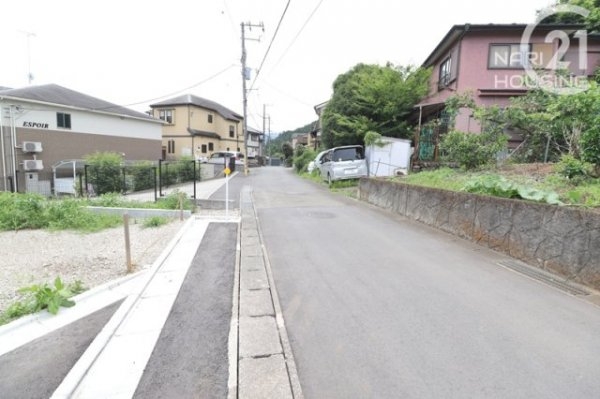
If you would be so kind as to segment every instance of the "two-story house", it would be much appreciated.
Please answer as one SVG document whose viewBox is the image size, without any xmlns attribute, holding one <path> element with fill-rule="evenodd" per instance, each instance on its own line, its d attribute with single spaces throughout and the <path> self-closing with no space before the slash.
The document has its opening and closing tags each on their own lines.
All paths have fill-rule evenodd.
<svg viewBox="0 0 600 399">
<path fill-rule="evenodd" d="M 162 159 L 167 160 L 178 159 L 183 156 L 193 157 L 199 159 L 210 156 L 215 151 L 239 151 L 244 152 L 243 117 L 231 110 L 213 101 L 190 94 L 186 94 L 150 105 L 154 117 L 164 121 L 162 136 Z"/>
<path fill-rule="evenodd" d="M 34 192 L 46 195 L 75 192 L 73 183 L 59 186 L 56 171 L 59 166 L 68 163 L 69 176 L 72 181 L 76 173 L 82 173 L 82 158 L 96 152 L 115 152 L 121 154 L 124 160 L 157 160 L 160 156 L 162 122 L 143 113 L 139 112 L 54 84 L 11 89 L 0 86 L 0 191 Z"/>
<path fill-rule="evenodd" d="M 414 114 L 419 126 L 416 142 L 418 160 L 437 160 L 439 137 L 449 129 L 444 109 L 446 100 L 456 94 L 471 93 L 476 104 L 482 106 L 497 105 L 501 107 L 508 105 L 511 97 L 522 95 L 536 85 L 529 75 L 543 76 L 542 84 L 563 85 L 569 81 L 560 81 L 553 72 L 557 69 L 557 63 L 561 61 L 570 73 L 565 78 L 575 84 L 580 77 L 591 76 L 600 64 L 600 41 L 595 37 L 586 34 L 582 25 L 538 25 L 530 32 L 525 24 L 500 24 L 474 25 L 454 25 L 421 66 L 432 69 L 428 96 L 418 104 Z M 468 109 L 462 109 L 456 118 L 453 128 L 460 131 L 476 133 L 480 132 L 480 126 Z M 426 123 L 433 120 L 440 122 L 432 125 Z"/>
<path fill-rule="evenodd" d="M 247 126 L 248 133 L 248 139 L 247 144 L 248 158 L 253 159 L 263 155 L 263 139 L 264 133 L 254 128 Z"/>
</svg>

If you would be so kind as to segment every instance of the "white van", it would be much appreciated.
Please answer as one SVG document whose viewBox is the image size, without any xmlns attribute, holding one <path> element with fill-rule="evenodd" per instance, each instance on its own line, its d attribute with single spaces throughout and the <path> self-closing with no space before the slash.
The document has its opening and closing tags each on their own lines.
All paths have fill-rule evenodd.
<svg viewBox="0 0 600 399">
<path fill-rule="evenodd" d="M 362 146 L 358 145 L 352 145 L 332 148 L 325 153 L 321 159 L 321 163 L 319 167 L 322 179 L 326 181 L 331 185 L 332 181 L 351 179 L 355 179 L 368 176 L 368 169 L 367 162 L 364 155 L 364 150 Z"/>
</svg>

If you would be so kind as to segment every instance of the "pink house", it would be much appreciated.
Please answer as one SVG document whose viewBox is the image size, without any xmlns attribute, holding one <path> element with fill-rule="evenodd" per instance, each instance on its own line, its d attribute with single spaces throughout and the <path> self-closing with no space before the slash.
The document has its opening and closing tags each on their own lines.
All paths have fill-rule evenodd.
<svg viewBox="0 0 600 399">
<path fill-rule="evenodd" d="M 449 129 L 444 112 L 444 103 L 450 97 L 458 93 L 471 93 L 474 100 L 478 105 L 497 105 L 501 107 L 508 105 L 511 97 L 522 95 L 537 84 L 542 87 L 555 88 L 585 84 L 585 79 L 593 74 L 600 64 L 600 38 L 587 34 L 582 25 L 539 25 L 535 27 L 523 24 L 489 25 L 454 25 L 421 66 L 432 69 L 429 93 L 416 107 L 415 113 L 419 123 L 416 141 L 418 160 L 437 160 L 437 144 L 440 136 Z M 465 132 L 480 133 L 480 126 L 467 109 L 463 109 L 456 118 L 453 129 Z M 559 78 L 553 72 L 565 68 L 570 72 Z M 426 123 L 436 119 L 441 122 L 432 126 Z"/>
</svg>

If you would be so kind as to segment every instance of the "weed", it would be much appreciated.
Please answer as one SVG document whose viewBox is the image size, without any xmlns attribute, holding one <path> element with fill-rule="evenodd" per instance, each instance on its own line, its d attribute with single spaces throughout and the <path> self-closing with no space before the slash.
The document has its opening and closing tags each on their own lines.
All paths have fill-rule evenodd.
<svg viewBox="0 0 600 399">
<path fill-rule="evenodd" d="M 192 210 L 194 206 L 192 201 L 188 197 L 186 193 L 180 192 L 177 189 L 164 198 L 157 201 L 156 207 L 160 209 L 180 209 L 181 204 L 185 210 Z"/>
<path fill-rule="evenodd" d="M 46 283 L 41 285 L 34 285 L 20 289 L 19 293 L 24 294 L 24 298 L 11 304 L 5 311 L 0 314 L 0 326 L 26 315 L 38 312 L 43 309 L 47 309 L 52 314 L 57 314 L 60 307 L 72 307 L 76 303 L 68 298 L 83 292 L 87 289 L 80 280 L 65 286 L 59 277 L 56 277 L 53 287 Z"/>
<path fill-rule="evenodd" d="M 166 217 L 156 216 L 155 216 L 144 219 L 142 226 L 145 228 L 158 227 L 159 227 L 169 223 L 170 219 Z"/>
<path fill-rule="evenodd" d="M 493 174 L 489 175 L 483 175 L 472 179 L 464 186 L 463 190 L 472 193 L 482 194 L 505 198 L 516 198 L 529 200 L 539 202 L 545 202 L 551 204 L 562 205 L 557 193 L 553 192 L 545 191 L 529 186 L 521 186 L 513 182 L 508 180 L 502 176 Z"/>
</svg>

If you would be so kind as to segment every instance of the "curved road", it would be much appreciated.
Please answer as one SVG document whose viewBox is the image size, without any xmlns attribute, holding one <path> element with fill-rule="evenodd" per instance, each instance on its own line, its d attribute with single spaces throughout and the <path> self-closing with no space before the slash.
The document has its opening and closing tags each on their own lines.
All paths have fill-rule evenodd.
<svg viewBox="0 0 600 399">
<path fill-rule="evenodd" d="M 325 186 L 301 179 L 288 169 L 272 167 L 253 170 L 243 183 L 251 186 L 266 249 L 268 253 L 305 398 L 591 398 L 600 396 L 600 308 L 594 305 L 499 266 L 507 257 L 411 221 L 400 218 L 329 191 Z"/>
</svg>

